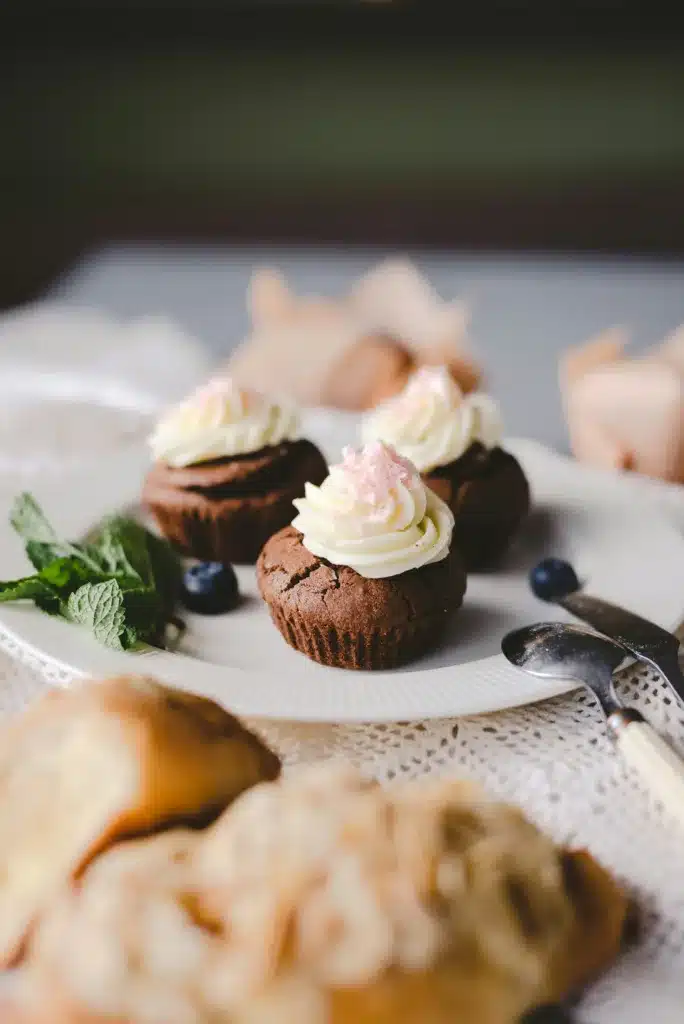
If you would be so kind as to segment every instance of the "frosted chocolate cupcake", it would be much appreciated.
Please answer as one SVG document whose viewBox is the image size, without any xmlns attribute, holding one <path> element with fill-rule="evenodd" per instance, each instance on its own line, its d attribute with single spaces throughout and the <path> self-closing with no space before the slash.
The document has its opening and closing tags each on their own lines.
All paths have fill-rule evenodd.
<svg viewBox="0 0 684 1024">
<path fill-rule="evenodd" d="M 529 509 L 530 495 L 527 479 L 516 458 L 501 447 L 502 423 L 497 405 L 488 395 L 477 392 L 464 396 L 445 367 L 425 367 L 415 373 L 400 394 L 375 408 L 362 422 L 362 438 L 366 442 L 378 439 L 393 445 L 397 451 L 416 465 L 426 482 L 449 506 L 455 517 L 454 543 L 460 548 L 467 569 L 484 568 L 496 562 L 505 551 Z"/>
<path fill-rule="evenodd" d="M 200 559 L 223 562 L 254 563 L 261 548 L 269 537 L 290 521 L 293 500 L 302 493 L 306 481 L 321 482 L 327 473 L 326 461 L 315 445 L 299 436 L 299 418 L 295 407 L 236 386 L 229 378 L 218 378 L 207 384 L 161 418 L 149 441 L 155 461 L 143 488 L 143 504 L 152 514 L 164 536 L 182 552 Z"/>
<path fill-rule="evenodd" d="M 416 658 L 437 645 L 450 616 L 461 604 L 467 580 L 459 557 L 451 548 L 453 517 L 447 505 L 425 486 L 414 466 L 389 447 L 376 442 L 358 452 L 345 448 L 343 462 L 332 468 L 320 487 L 307 482 L 304 497 L 293 502 L 299 513 L 290 525 L 267 541 L 257 563 L 258 586 L 277 627 L 291 646 L 323 664 L 356 669 L 387 669 Z"/>
</svg>

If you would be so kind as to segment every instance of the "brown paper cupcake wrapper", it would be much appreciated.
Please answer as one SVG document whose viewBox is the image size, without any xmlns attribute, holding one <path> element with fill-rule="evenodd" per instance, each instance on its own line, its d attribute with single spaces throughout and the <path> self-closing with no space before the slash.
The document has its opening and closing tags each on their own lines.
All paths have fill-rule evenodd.
<svg viewBox="0 0 684 1024">
<path fill-rule="evenodd" d="M 461 553 L 466 569 L 475 571 L 493 566 L 501 559 L 528 513 L 530 505 L 529 484 L 521 467 L 513 455 L 499 448 L 485 452 L 481 445 L 473 445 L 466 455 L 450 465 L 423 476 L 425 483 L 450 506 L 455 518 L 453 542 Z"/>
<path fill-rule="evenodd" d="M 162 462 L 156 462 L 149 471 L 143 489 L 143 503 L 153 516 L 166 538 L 183 552 L 203 560 L 254 564 L 263 545 L 270 537 L 292 521 L 295 514 L 293 501 L 303 494 L 306 481 L 321 483 L 327 474 L 327 466 L 321 453 L 313 443 L 303 439 L 229 459 L 219 459 L 186 467 L 173 468 Z"/>
<path fill-rule="evenodd" d="M 255 507 L 243 502 L 231 507 L 212 506 L 208 508 L 198 505 L 149 502 L 147 507 L 167 540 L 184 553 L 198 559 L 225 563 L 254 564 L 262 547 L 271 536 L 291 521 L 294 513 L 291 494 L 276 497 L 273 502 Z"/>
<path fill-rule="evenodd" d="M 449 617 L 447 612 L 426 619 L 419 623 L 407 623 L 404 627 L 383 631 L 378 629 L 371 632 L 341 631 L 332 626 L 324 629 L 317 625 L 311 625 L 298 613 L 285 614 L 280 608 L 268 605 L 272 620 L 288 644 L 320 664 L 348 669 L 369 670 L 390 669 L 406 663 L 426 653 L 438 643 Z"/>
</svg>

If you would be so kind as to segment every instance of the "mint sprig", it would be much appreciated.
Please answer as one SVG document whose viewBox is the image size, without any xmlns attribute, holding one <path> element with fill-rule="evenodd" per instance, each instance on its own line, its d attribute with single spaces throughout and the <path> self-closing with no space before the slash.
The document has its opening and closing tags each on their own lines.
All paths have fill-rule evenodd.
<svg viewBox="0 0 684 1024">
<path fill-rule="evenodd" d="M 67 615 L 70 620 L 90 628 L 98 640 L 105 645 L 117 649 L 123 649 L 124 645 L 122 641 L 125 634 L 125 615 L 123 593 L 117 580 L 113 578 L 106 581 L 97 583 L 86 583 L 70 594 L 67 603 Z"/>
<path fill-rule="evenodd" d="M 171 621 L 179 589 L 181 573 L 179 560 L 169 545 L 132 519 L 117 516 L 108 520 L 89 544 L 79 544 L 61 540 L 32 496 L 25 493 L 16 498 L 10 517 L 12 525 L 24 541 L 27 555 L 37 573 L 14 581 L 0 582 L 0 601 L 31 600 L 41 609 L 89 628 L 100 642 L 114 649 L 129 649 L 139 643 L 163 644 L 167 624 Z"/>
<path fill-rule="evenodd" d="M 56 533 L 44 515 L 40 507 L 31 494 L 24 492 L 15 501 L 10 516 L 10 521 L 16 532 L 26 541 L 34 541 L 46 544 L 54 544 L 58 542 Z"/>
</svg>

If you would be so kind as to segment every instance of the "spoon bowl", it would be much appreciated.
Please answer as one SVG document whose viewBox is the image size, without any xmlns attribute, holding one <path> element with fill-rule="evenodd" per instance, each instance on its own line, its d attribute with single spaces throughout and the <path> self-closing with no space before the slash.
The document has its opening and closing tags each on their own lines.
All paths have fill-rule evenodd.
<svg viewBox="0 0 684 1024">
<path fill-rule="evenodd" d="M 530 674 L 550 679 L 573 680 L 581 683 L 594 694 L 605 716 L 609 734 L 625 759 L 641 774 L 648 785 L 684 826 L 684 764 L 676 751 L 652 729 L 637 709 L 625 708 L 616 695 L 612 680 L 613 672 L 628 656 L 627 650 L 615 641 L 577 625 L 555 622 L 544 622 L 510 632 L 502 640 L 502 652 L 512 664 Z"/>
<path fill-rule="evenodd" d="M 600 660 L 613 671 L 628 657 L 627 652 L 616 643 L 585 628 L 571 624 L 556 622 L 544 622 L 509 632 L 502 640 L 502 650 L 507 659 L 514 665 L 533 675 L 545 678 L 561 680 L 572 679 L 583 682 L 588 666 Z"/>
</svg>

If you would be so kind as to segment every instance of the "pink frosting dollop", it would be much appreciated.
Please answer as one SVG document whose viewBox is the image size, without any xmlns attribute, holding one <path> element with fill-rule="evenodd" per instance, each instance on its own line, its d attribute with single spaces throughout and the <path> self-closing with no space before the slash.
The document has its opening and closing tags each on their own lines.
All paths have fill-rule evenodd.
<svg viewBox="0 0 684 1024">
<path fill-rule="evenodd" d="M 343 461 L 337 468 L 344 475 L 346 484 L 355 497 L 372 506 L 383 506 L 391 492 L 399 483 L 409 487 L 420 482 L 420 475 L 411 461 L 399 455 L 393 447 L 380 441 L 374 441 L 357 450 L 349 446 L 342 449 Z"/>
<path fill-rule="evenodd" d="M 256 394 L 245 389 L 240 388 L 230 376 L 216 376 L 197 388 L 187 400 L 194 405 L 203 405 L 217 399 L 225 398 L 226 400 L 239 399 L 245 407 L 251 399 L 257 398 Z"/>
</svg>

